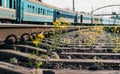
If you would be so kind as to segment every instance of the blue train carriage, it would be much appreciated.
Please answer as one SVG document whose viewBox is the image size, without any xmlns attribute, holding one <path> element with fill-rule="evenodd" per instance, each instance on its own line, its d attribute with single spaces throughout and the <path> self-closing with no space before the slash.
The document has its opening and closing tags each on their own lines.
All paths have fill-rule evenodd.
<svg viewBox="0 0 120 74">
<path fill-rule="evenodd" d="M 102 21 L 102 17 L 98 16 L 93 16 L 93 24 L 95 25 L 99 25 L 103 24 Z"/>
<path fill-rule="evenodd" d="M 32 0 L 19 0 L 21 1 L 17 3 L 19 3 L 20 7 L 19 6 L 17 10 L 18 12 L 18 16 L 16 17 L 19 17 L 17 21 L 20 22 L 22 22 L 27 23 L 25 22 L 30 23 L 49 23 L 53 22 L 53 13 L 54 9 L 50 6 L 46 4 L 42 3 L 38 1 Z"/>
<path fill-rule="evenodd" d="M 16 11 L 15 13 L 16 5 L 15 7 L 16 0 L 0 0 L 0 22 L 4 23 L 8 23 L 15 22 L 16 18 Z"/>
<path fill-rule="evenodd" d="M 81 15 L 81 23 L 84 24 L 91 24 L 91 17 L 92 19 L 91 15 L 85 13 L 81 13 L 80 17 Z"/>
<path fill-rule="evenodd" d="M 120 20 L 115 20 L 115 24 L 117 25 L 120 25 Z"/>
<path fill-rule="evenodd" d="M 111 24 L 110 23 L 110 18 L 102 18 L 102 24 L 107 25 Z"/>
<path fill-rule="evenodd" d="M 119 25 L 120 24 L 120 20 L 112 19 L 110 19 L 110 25 Z"/>
<path fill-rule="evenodd" d="M 113 25 L 114 23 L 114 19 L 110 19 L 110 25 Z"/>
<path fill-rule="evenodd" d="M 74 23 L 75 22 L 75 18 L 74 20 L 76 13 L 71 11 L 70 11 L 58 8 L 53 8 L 55 9 L 54 12 L 54 21 L 58 18 L 64 18 L 65 19 L 65 23 L 66 22 Z"/>
</svg>

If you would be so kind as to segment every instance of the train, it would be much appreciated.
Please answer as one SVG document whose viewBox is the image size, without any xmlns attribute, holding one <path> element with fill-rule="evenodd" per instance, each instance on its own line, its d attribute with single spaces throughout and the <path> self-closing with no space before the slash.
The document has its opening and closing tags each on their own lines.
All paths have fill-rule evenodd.
<svg viewBox="0 0 120 74">
<path fill-rule="evenodd" d="M 108 18 L 104 18 L 96 16 L 94 16 L 90 14 L 86 14 L 78 12 L 74 12 L 72 11 L 59 8 L 55 7 L 39 1 L 33 0 L 0 0 L 0 22 L 3 23 L 30 23 L 28 24 L 33 23 L 40 24 L 47 23 L 51 23 L 55 21 L 56 19 L 61 17 L 65 18 L 65 21 L 68 22 L 78 25 L 76 24 L 108 24 L 106 25 L 110 24 L 111 25 L 120 24 L 120 21 L 118 20 Z"/>
</svg>

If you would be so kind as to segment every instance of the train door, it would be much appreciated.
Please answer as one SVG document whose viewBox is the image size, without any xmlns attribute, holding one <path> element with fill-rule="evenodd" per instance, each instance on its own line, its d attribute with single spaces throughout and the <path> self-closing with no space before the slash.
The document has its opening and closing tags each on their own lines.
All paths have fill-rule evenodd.
<svg viewBox="0 0 120 74">
<path fill-rule="evenodd" d="M 83 15 L 80 15 L 80 22 L 83 23 Z"/>
<path fill-rule="evenodd" d="M 56 19 L 56 10 L 54 10 L 53 19 L 53 23 Z"/>
<path fill-rule="evenodd" d="M 77 23 L 78 23 L 78 20 L 76 20 L 80 18 L 79 17 L 77 14 L 74 16 L 74 22 Z"/>
<path fill-rule="evenodd" d="M 22 2 L 22 9 L 21 13 L 22 13 L 21 21 L 23 21 L 24 15 L 24 2 Z"/>
<path fill-rule="evenodd" d="M 10 0 L 9 3 L 9 8 L 12 8 L 12 0 Z"/>
<path fill-rule="evenodd" d="M 56 18 L 60 18 L 60 12 L 57 12 L 56 14 Z"/>
<path fill-rule="evenodd" d="M 14 0 L 13 4 L 14 3 L 13 9 L 16 9 L 16 1 Z"/>
<path fill-rule="evenodd" d="M 16 19 L 17 23 L 21 23 L 23 19 L 23 0 L 17 0 L 16 3 Z"/>
</svg>

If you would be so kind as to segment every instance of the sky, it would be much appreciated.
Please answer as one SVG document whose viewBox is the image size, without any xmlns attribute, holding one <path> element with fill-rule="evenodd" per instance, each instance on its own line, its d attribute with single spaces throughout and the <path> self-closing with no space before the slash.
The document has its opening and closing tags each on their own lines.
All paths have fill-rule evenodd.
<svg viewBox="0 0 120 74">
<path fill-rule="evenodd" d="M 75 10 L 79 12 L 84 12 L 88 13 L 97 8 L 100 7 L 108 5 L 119 4 L 120 4 L 120 0 L 74 0 L 75 2 Z M 72 4 L 73 0 L 42 0 L 43 2 L 48 4 L 54 6 L 61 8 L 70 8 L 72 11 Z M 115 11 L 118 13 L 120 13 L 120 5 L 119 7 L 117 6 L 115 7 L 108 7 L 108 8 L 97 11 L 94 13 L 109 13 Z"/>
</svg>

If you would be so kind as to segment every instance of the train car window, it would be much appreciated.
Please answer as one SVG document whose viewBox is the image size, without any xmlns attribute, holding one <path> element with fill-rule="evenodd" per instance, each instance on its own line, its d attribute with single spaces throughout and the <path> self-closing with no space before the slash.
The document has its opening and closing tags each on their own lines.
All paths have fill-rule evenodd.
<svg viewBox="0 0 120 74">
<path fill-rule="evenodd" d="M 13 9 L 15 9 L 16 5 L 16 4 L 15 0 L 14 1 L 14 5 Z"/>
<path fill-rule="evenodd" d="M 68 15 L 65 15 L 66 19 Z"/>
<path fill-rule="evenodd" d="M 68 15 L 66 15 L 66 18 L 68 18 Z"/>
<path fill-rule="evenodd" d="M 45 10 L 45 15 L 47 15 L 47 10 Z"/>
<path fill-rule="evenodd" d="M 49 11 L 47 9 L 46 11 L 46 15 L 49 15 Z"/>
<path fill-rule="evenodd" d="M 38 14 L 40 14 L 40 8 L 38 8 Z"/>
<path fill-rule="evenodd" d="M 93 20 L 98 21 L 100 20 L 96 18 Z"/>
<path fill-rule="evenodd" d="M 70 14 L 69 17 L 70 19 Z"/>
<path fill-rule="evenodd" d="M 66 15 L 63 16 L 66 18 Z"/>
<path fill-rule="evenodd" d="M 41 7 L 41 15 L 43 13 L 43 9 Z"/>
<path fill-rule="evenodd" d="M 53 13 L 51 10 L 51 17 Z"/>
<path fill-rule="evenodd" d="M 69 19 L 69 14 L 68 17 Z"/>
<path fill-rule="evenodd" d="M 69 17 L 70 18 L 71 18 L 70 14 Z"/>
<path fill-rule="evenodd" d="M 50 14 L 49 10 L 46 10 L 46 15 L 49 15 Z"/>
<path fill-rule="evenodd" d="M 61 13 L 57 12 L 57 16 L 58 15 Z"/>
<path fill-rule="evenodd" d="M 47 15 L 51 14 L 50 13 L 48 9 L 47 11 Z"/>
<path fill-rule="evenodd" d="M 30 6 L 28 4 L 27 8 L 28 6 L 28 11 L 29 13 L 29 8 Z"/>
<path fill-rule="evenodd" d="M 31 6 L 28 7 L 30 7 L 29 12 L 31 12 Z"/>
<path fill-rule="evenodd" d="M 52 11 L 50 11 L 50 15 L 52 15 Z"/>
<path fill-rule="evenodd" d="M 32 10 L 34 14 L 34 11 L 35 7 L 33 5 Z"/>
<path fill-rule="evenodd" d="M 10 2 L 9 7 L 12 8 L 12 0 L 10 0 Z"/>
<path fill-rule="evenodd" d="M 61 14 L 61 17 L 64 17 L 64 14 Z"/>
<path fill-rule="evenodd" d="M 37 9 L 36 7 L 36 11 L 37 13 Z"/>
<path fill-rule="evenodd" d="M 69 16 L 67 15 L 64 17 L 67 18 Z"/>
<path fill-rule="evenodd" d="M 2 0 L 0 0 L 0 6 L 2 6 Z"/>
<path fill-rule="evenodd" d="M 39 14 L 41 14 L 41 8 L 39 8 Z"/>
<path fill-rule="evenodd" d="M 48 15 L 52 14 L 50 13 L 52 12 L 48 10 Z"/>
<path fill-rule="evenodd" d="M 69 14 L 68 17 L 69 18 L 70 18 Z"/>
<path fill-rule="evenodd" d="M 45 15 L 45 9 L 43 9 L 43 15 Z"/>
<path fill-rule="evenodd" d="M 51 11 L 49 11 L 49 15 L 51 15 Z"/>
<path fill-rule="evenodd" d="M 48 11 L 48 15 L 51 15 L 51 11 Z"/>
<path fill-rule="evenodd" d="M 53 14 L 53 10 L 51 14 L 52 16 Z"/>
</svg>

